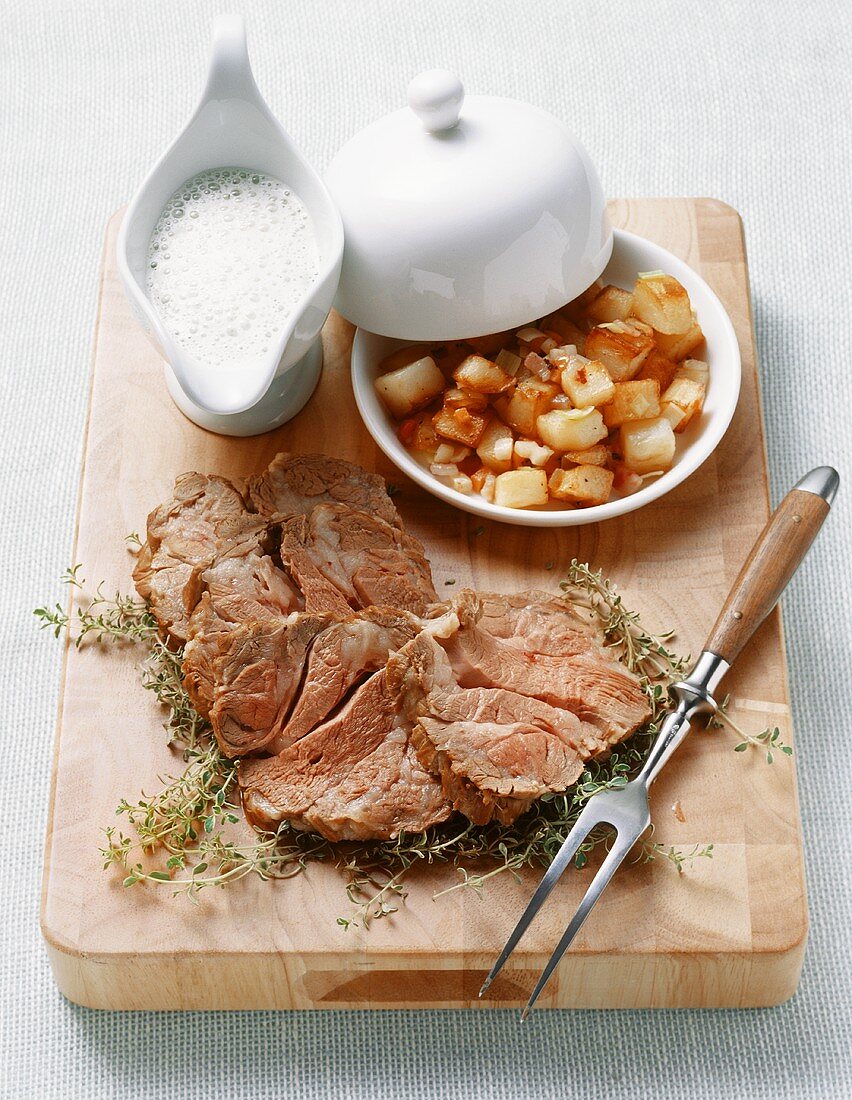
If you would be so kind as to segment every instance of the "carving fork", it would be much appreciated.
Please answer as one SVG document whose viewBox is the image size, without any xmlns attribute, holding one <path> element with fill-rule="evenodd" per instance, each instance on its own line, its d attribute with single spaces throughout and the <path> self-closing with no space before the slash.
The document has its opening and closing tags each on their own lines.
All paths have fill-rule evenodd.
<svg viewBox="0 0 852 1100">
<path fill-rule="evenodd" d="M 648 789 L 688 733 L 693 717 L 715 712 L 714 692 L 745 644 L 773 608 L 807 552 L 828 513 L 839 484 L 839 476 L 831 466 L 813 469 L 790 491 L 768 521 L 737 578 L 703 650 L 690 674 L 670 688 L 675 706 L 667 716 L 638 776 L 621 789 L 601 791 L 589 799 L 543 878 L 480 990 L 480 997 L 486 992 L 587 836 L 599 825 L 606 824 L 615 829 L 616 838 L 535 986 L 521 1017 L 525 1020 L 550 977 L 620 864 L 651 823 Z"/>
</svg>

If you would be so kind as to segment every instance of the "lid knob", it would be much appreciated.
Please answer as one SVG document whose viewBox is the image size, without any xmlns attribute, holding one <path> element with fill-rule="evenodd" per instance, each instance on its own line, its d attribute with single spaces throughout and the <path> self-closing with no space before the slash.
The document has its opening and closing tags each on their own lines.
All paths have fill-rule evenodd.
<svg viewBox="0 0 852 1100">
<path fill-rule="evenodd" d="M 408 88 L 408 102 L 410 107 L 418 117 L 427 131 L 435 133 L 452 129 L 458 122 L 464 98 L 464 88 L 457 75 L 447 70 L 436 69 L 426 71 L 420 74 L 411 81 Z"/>
</svg>

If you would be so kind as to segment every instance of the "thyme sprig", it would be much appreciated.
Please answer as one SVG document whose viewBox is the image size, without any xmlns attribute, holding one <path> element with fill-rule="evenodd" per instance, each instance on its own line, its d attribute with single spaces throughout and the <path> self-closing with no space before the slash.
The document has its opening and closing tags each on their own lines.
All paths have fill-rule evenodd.
<svg viewBox="0 0 852 1100">
<path fill-rule="evenodd" d="M 66 631 L 74 644 L 114 642 L 137 644 L 143 652 L 141 679 L 165 710 L 169 744 L 183 755 L 184 767 L 177 775 L 161 777 L 162 789 L 133 803 L 123 799 L 115 811 L 125 825 L 105 828 L 104 867 L 120 869 L 125 887 L 144 882 L 163 885 L 194 900 L 207 886 L 220 887 L 253 874 L 265 880 L 296 875 L 310 863 L 322 859 L 342 870 L 353 915 L 337 918 L 341 927 L 364 926 L 397 912 L 406 898 L 408 877 L 420 867 L 442 864 L 456 869 L 460 880 L 437 893 L 436 898 L 464 888 L 482 891 L 490 880 L 505 871 L 517 877 L 523 868 L 549 865 L 588 799 L 601 790 L 621 788 L 640 770 L 655 735 L 671 682 L 684 671 L 686 662 L 667 646 L 671 636 L 649 634 L 603 575 L 574 560 L 562 585 L 564 596 L 601 625 L 608 646 L 639 676 L 652 708 L 652 721 L 603 760 L 589 760 L 577 784 L 568 791 L 540 799 L 512 827 L 493 823 L 483 827 L 455 819 L 427 831 L 385 842 L 334 844 L 283 823 L 276 833 L 257 833 L 247 843 L 238 798 L 237 774 L 239 762 L 222 756 L 208 723 L 196 711 L 182 683 L 182 648 L 168 646 L 146 604 L 119 593 L 107 598 L 100 586 L 88 603 L 82 601 L 85 584 L 76 565 L 62 579 L 79 592 L 80 602 L 70 614 L 59 605 L 35 610 L 41 626 L 58 636 Z M 685 851 L 647 840 L 636 850 L 638 860 L 666 859 L 679 871 L 696 858 L 712 858 L 712 844 Z M 723 705 L 718 718 L 735 728 L 742 739 L 736 750 L 757 743 L 789 753 L 776 730 L 750 736 L 733 725 Z M 576 867 L 584 867 L 594 850 L 609 843 L 611 833 L 604 828 L 588 836 L 575 857 Z M 129 536 L 128 543 L 136 546 L 139 537 Z"/>
<path fill-rule="evenodd" d="M 774 763 L 774 751 L 779 751 L 788 756 L 793 756 L 793 748 L 782 740 L 779 726 L 768 727 L 756 734 L 750 734 L 741 728 L 731 717 L 729 712 L 730 696 L 726 695 L 718 705 L 715 714 L 707 721 L 708 728 L 727 728 L 740 738 L 733 751 L 743 752 L 752 747 L 765 749 L 767 765 Z"/>
</svg>

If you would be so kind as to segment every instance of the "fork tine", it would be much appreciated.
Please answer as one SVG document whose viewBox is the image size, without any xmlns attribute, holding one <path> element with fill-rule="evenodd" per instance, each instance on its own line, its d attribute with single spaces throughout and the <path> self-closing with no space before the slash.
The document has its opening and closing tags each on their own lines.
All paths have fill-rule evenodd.
<svg viewBox="0 0 852 1100">
<path fill-rule="evenodd" d="M 595 826 L 602 823 L 602 818 L 593 811 L 590 801 L 584 808 L 543 877 L 526 908 L 485 980 L 479 992 L 481 998 L 502 968 L 567 866 L 578 850 L 581 844 Z"/>
<path fill-rule="evenodd" d="M 522 1013 L 521 1021 L 526 1019 L 557 965 L 615 872 L 641 833 L 626 835 L 617 834 L 616 841 L 594 878 L 542 973 Z"/>
</svg>

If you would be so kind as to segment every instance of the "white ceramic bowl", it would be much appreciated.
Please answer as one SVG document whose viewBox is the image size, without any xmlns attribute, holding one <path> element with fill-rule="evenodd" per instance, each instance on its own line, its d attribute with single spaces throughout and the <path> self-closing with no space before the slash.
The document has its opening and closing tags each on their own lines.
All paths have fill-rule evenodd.
<svg viewBox="0 0 852 1100">
<path fill-rule="evenodd" d="M 526 526 L 549 527 L 582 525 L 621 516 L 662 497 L 690 476 L 715 450 L 730 423 L 738 401 L 741 379 L 741 359 L 733 326 L 718 297 L 697 273 L 671 253 L 651 242 L 628 232 L 616 230 L 612 257 L 602 276 L 604 282 L 631 288 L 639 271 L 662 270 L 676 277 L 687 290 L 706 337 L 706 352 L 701 354 L 710 366 L 710 381 L 703 413 L 686 431 L 678 435 L 678 448 L 673 468 L 631 495 L 615 498 L 605 504 L 583 509 L 563 509 L 554 505 L 540 509 L 519 510 L 493 505 L 477 494 L 462 494 L 444 484 L 419 463 L 396 438 L 397 426 L 380 401 L 373 386 L 381 360 L 393 350 L 416 341 L 392 339 L 358 329 L 352 349 L 352 375 L 355 398 L 364 423 L 379 447 L 401 471 L 435 496 L 463 510 L 490 519 Z"/>
</svg>

